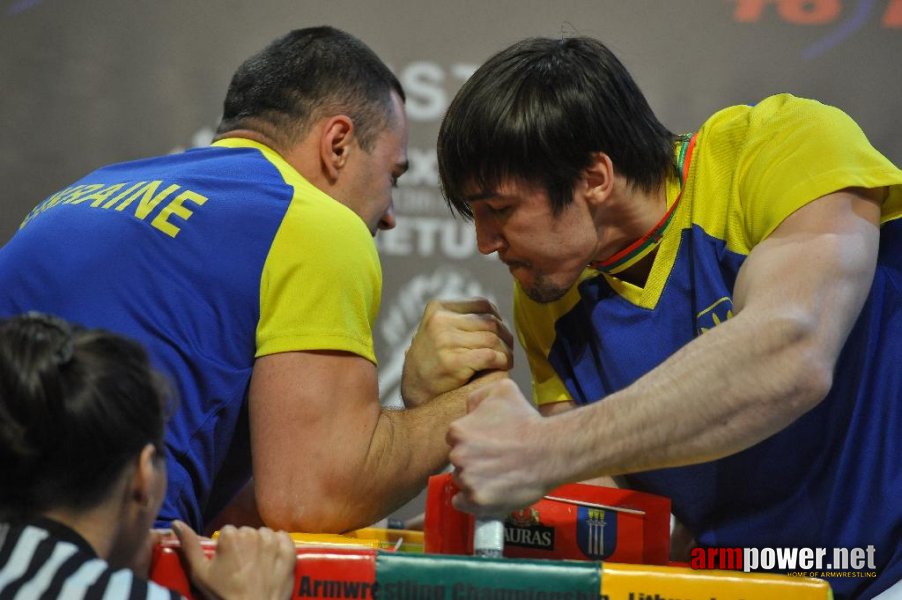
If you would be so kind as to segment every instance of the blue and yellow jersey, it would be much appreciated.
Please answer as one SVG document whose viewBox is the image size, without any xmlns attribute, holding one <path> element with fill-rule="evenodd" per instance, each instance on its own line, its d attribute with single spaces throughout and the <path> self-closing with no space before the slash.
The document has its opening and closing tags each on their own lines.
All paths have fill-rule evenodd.
<svg viewBox="0 0 902 600">
<path fill-rule="evenodd" d="M 667 183 L 668 205 L 680 200 L 660 243 L 646 285 L 641 288 L 590 268 L 563 298 L 547 305 L 533 302 L 517 287 L 514 301 L 516 325 L 531 368 L 535 401 L 540 404 L 571 400 L 578 404 L 593 403 L 633 383 L 696 337 L 733 316 L 733 289 L 737 274 L 749 252 L 794 211 L 817 198 L 846 187 L 891 187 L 884 202 L 878 267 L 868 300 L 843 350 L 831 392 L 819 406 L 776 435 L 740 453 L 709 463 L 630 475 L 634 487 L 673 498 L 675 514 L 695 532 L 700 543 L 715 546 L 877 547 L 880 576 L 902 578 L 902 548 L 898 544 L 902 521 L 902 381 L 897 363 L 902 349 L 902 172 L 870 146 L 860 128 L 839 109 L 781 94 L 753 106 L 735 106 L 717 113 L 699 129 L 684 186 L 675 175 Z M 862 584 L 863 580 L 834 581 L 839 590 Z"/>
<path fill-rule="evenodd" d="M 245 139 L 229 138 L 202 149 L 104 167 L 40 203 L 24 220 L 18 232 L 0 251 L 0 316 L 36 310 L 59 315 L 73 322 L 119 332 L 142 342 L 149 350 L 155 366 L 169 377 L 179 397 L 167 429 L 169 486 L 159 521 L 182 518 L 197 528 L 216 515 L 250 473 L 246 395 L 255 357 L 294 350 L 335 350 L 351 352 L 375 362 L 372 333 L 381 295 L 381 268 L 371 233 L 356 214 L 309 183 L 270 148 Z"/>
</svg>

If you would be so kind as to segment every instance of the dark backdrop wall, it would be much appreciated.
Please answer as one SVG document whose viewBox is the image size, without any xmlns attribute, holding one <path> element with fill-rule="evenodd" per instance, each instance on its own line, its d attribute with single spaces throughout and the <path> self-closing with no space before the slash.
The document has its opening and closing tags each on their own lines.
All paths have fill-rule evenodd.
<svg viewBox="0 0 902 600">
<path fill-rule="evenodd" d="M 489 295 L 510 315 L 510 278 L 501 264 L 477 255 L 472 226 L 450 216 L 439 193 L 434 144 L 440 120 L 453 94 L 480 62 L 509 43 L 528 36 L 591 35 L 607 43 L 630 69 L 665 124 L 675 131 L 693 131 L 708 115 L 727 104 L 752 103 L 778 91 L 816 98 L 844 109 L 858 121 L 875 146 L 897 164 L 902 164 L 902 0 L 580 0 L 452 1 L 414 0 L 317 2 L 298 0 L 0 0 L 0 183 L 0 243 L 5 242 L 32 205 L 99 165 L 207 144 L 219 117 L 221 100 L 232 72 L 242 60 L 290 29 L 328 23 L 361 37 L 389 63 L 406 87 L 411 125 L 410 168 L 395 196 L 399 227 L 378 237 L 385 276 L 382 313 L 376 333 L 383 401 L 396 402 L 402 355 L 426 301 L 434 296 Z M 515 378 L 529 385 L 523 359 L 519 354 Z"/>
</svg>

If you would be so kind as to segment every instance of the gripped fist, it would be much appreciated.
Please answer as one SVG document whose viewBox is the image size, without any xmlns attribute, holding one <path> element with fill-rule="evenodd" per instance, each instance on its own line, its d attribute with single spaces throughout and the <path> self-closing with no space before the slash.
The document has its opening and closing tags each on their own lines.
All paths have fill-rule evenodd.
<svg viewBox="0 0 902 600">
<path fill-rule="evenodd" d="M 482 517 L 497 517 L 533 504 L 555 485 L 546 481 L 540 464 L 547 453 L 543 443 L 542 428 L 547 422 L 522 394 L 516 384 L 510 379 L 503 379 L 478 389 L 468 398 L 468 414 L 452 423 L 445 438 L 451 448 L 450 461 L 455 468 L 451 478 L 460 489 L 451 502 L 457 509 Z"/>
<path fill-rule="evenodd" d="M 236 527 L 229 525 L 222 528 L 219 535 L 215 554 L 211 559 L 207 559 L 201 547 L 199 537 L 190 527 L 180 521 L 174 521 L 173 529 L 180 541 L 189 576 L 193 584 L 201 591 L 205 598 L 229 600 L 239 599 L 283 600 L 291 597 L 297 558 L 294 545 L 290 537 L 284 532 L 275 532 L 268 528 Z"/>
<path fill-rule="evenodd" d="M 513 336 L 503 322 L 496 307 L 487 299 L 477 298 L 468 300 L 448 301 L 433 300 L 427 304 L 424 314 L 406 354 L 402 375 L 401 394 L 406 407 L 410 408 L 424 404 L 442 393 L 457 389 L 468 382 L 481 371 L 511 369 L 513 361 Z"/>
</svg>

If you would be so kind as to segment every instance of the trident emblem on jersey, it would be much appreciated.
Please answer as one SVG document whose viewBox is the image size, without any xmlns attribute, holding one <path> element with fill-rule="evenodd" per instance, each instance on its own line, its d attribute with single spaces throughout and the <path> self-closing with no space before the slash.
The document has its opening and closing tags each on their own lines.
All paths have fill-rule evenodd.
<svg viewBox="0 0 902 600">
<path fill-rule="evenodd" d="M 696 315 L 696 324 L 697 336 L 702 334 L 730 318 L 733 316 L 733 306 L 732 299 L 728 297 L 722 297 L 712 304 Z"/>
</svg>

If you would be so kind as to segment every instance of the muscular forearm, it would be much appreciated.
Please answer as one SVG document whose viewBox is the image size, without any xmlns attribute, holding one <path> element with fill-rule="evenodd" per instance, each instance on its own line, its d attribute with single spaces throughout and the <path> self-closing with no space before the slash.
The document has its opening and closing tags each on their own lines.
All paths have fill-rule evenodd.
<svg viewBox="0 0 902 600">
<path fill-rule="evenodd" d="M 438 472 L 447 465 L 449 449 L 445 441 L 445 433 L 450 423 L 465 414 L 467 399 L 470 393 L 481 386 L 508 376 L 503 372 L 491 372 L 458 389 L 441 395 L 424 405 L 413 409 L 401 410 L 382 409 L 370 436 L 365 440 L 360 440 L 366 447 L 352 464 L 346 464 L 342 473 L 334 472 L 328 483 L 320 487 L 320 497 L 324 502 L 317 508 L 309 506 L 305 512 L 305 531 L 345 531 L 369 525 L 384 517 L 416 496 L 425 486 L 429 476 Z"/>
<path fill-rule="evenodd" d="M 476 408 L 450 426 L 448 437 L 453 447 L 450 457 L 461 492 L 455 498 L 455 506 L 478 515 L 499 515 L 527 505 L 562 483 L 700 462 L 739 451 L 785 426 L 820 398 L 827 387 L 816 373 L 825 372 L 798 358 L 811 351 L 810 327 L 796 322 L 760 323 L 748 313 L 725 322 L 691 343 L 636 383 L 593 404 L 544 417 L 533 410 L 514 384 L 501 382 L 476 393 L 470 403 Z"/>
<path fill-rule="evenodd" d="M 505 372 L 492 372 L 456 390 L 443 394 L 427 404 L 414 409 L 399 411 L 383 411 L 368 454 L 365 472 L 373 474 L 365 492 L 360 499 L 367 499 L 373 511 L 368 518 L 372 523 L 411 499 L 425 487 L 428 477 L 438 472 L 448 464 L 448 447 L 445 441 L 445 434 L 450 423 L 466 413 L 466 404 L 469 394 L 479 387 L 507 376 Z"/>
<path fill-rule="evenodd" d="M 816 324 L 800 319 L 759 318 L 753 314 L 742 314 L 703 335 L 633 385 L 593 405 L 544 420 L 549 432 L 545 437 L 561 446 L 546 452 L 561 462 L 547 467 L 549 481 L 564 481 L 599 475 L 612 475 L 701 462 L 738 452 L 779 431 L 821 400 L 829 389 L 832 364 L 826 357 L 819 355 L 812 329 Z"/>
</svg>

